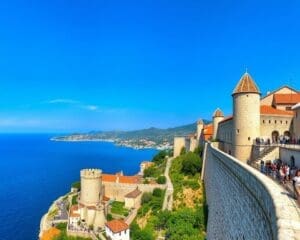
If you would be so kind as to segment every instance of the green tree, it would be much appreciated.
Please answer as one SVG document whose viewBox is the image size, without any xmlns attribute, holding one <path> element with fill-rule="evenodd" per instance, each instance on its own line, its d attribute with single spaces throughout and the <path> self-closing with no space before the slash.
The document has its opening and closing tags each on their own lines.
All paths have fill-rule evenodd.
<svg viewBox="0 0 300 240">
<path fill-rule="evenodd" d="M 142 204 L 144 204 L 150 202 L 152 198 L 152 194 L 148 192 L 145 192 L 142 196 Z"/>
<path fill-rule="evenodd" d="M 157 183 L 160 184 L 165 184 L 166 182 L 166 177 L 164 176 L 159 176 L 157 179 Z"/>
<path fill-rule="evenodd" d="M 194 175 L 199 172 L 201 171 L 202 161 L 200 157 L 197 154 L 189 152 L 190 153 L 185 154 L 182 162 L 182 172 L 185 174 L 190 175 Z"/>
<path fill-rule="evenodd" d="M 180 152 L 180 155 L 182 155 L 186 154 L 186 148 L 184 147 L 183 146 Z"/>
<path fill-rule="evenodd" d="M 161 197 L 163 194 L 163 190 L 159 188 L 155 188 L 153 191 L 153 196 L 157 197 Z"/>
</svg>

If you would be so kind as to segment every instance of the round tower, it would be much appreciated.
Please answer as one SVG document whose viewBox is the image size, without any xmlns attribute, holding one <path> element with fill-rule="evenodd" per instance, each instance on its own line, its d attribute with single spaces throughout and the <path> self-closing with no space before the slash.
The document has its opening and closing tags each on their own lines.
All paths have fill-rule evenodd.
<svg viewBox="0 0 300 240">
<path fill-rule="evenodd" d="M 199 119 L 197 122 L 197 140 L 199 141 L 201 137 L 202 131 L 204 127 L 204 123 L 202 119 Z"/>
<path fill-rule="evenodd" d="M 98 169 L 84 169 L 80 171 L 81 181 L 81 182 L 80 203 L 86 206 L 93 206 L 97 205 L 100 201 L 101 187 L 102 183 L 101 182 L 101 177 L 102 171 Z"/>
<path fill-rule="evenodd" d="M 213 116 L 213 139 L 217 139 L 217 134 L 219 122 L 220 122 L 224 119 L 224 115 L 222 111 L 218 108 L 217 108 L 214 113 Z"/>
<path fill-rule="evenodd" d="M 233 99 L 233 155 L 238 159 L 242 161 L 246 161 L 251 160 L 252 152 L 252 148 L 253 142 L 256 138 L 260 136 L 260 93 L 259 89 L 250 75 L 246 72 L 241 78 L 239 82 L 234 90 L 232 95 Z"/>
</svg>

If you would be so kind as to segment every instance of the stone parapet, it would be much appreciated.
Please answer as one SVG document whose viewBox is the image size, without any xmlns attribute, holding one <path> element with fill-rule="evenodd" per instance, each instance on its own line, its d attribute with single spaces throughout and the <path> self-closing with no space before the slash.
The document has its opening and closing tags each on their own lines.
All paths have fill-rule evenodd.
<svg viewBox="0 0 300 240">
<path fill-rule="evenodd" d="M 300 210 L 295 201 L 282 187 L 267 177 L 251 167 L 235 158 L 219 150 L 210 143 L 207 143 L 206 150 L 204 157 L 204 179 L 205 183 L 207 200 L 209 207 L 209 211 L 207 235 L 207 240 L 254 239 L 275 240 L 292 239 L 300 239 Z"/>
</svg>

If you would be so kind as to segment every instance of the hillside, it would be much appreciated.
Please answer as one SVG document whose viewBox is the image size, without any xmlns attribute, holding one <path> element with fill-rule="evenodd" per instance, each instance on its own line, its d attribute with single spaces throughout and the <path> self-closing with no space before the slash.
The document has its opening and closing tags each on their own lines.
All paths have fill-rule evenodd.
<svg viewBox="0 0 300 240">
<path fill-rule="evenodd" d="M 62 136 L 55 137 L 51 140 L 62 141 L 75 141 L 102 140 L 113 141 L 120 145 L 133 145 L 139 147 L 148 146 L 149 144 L 155 146 L 163 144 L 168 144 L 172 145 L 173 143 L 174 136 L 181 136 L 190 134 L 196 132 L 196 123 L 170 128 L 164 129 L 152 127 L 151 128 L 131 131 L 95 131 L 87 133 L 79 134 L 78 133 Z M 204 121 L 206 125 L 209 121 Z"/>
</svg>

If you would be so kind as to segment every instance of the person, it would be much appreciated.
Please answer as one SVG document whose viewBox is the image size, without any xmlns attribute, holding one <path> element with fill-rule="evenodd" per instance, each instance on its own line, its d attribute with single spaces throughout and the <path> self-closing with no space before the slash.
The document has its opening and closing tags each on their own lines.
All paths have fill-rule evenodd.
<svg viewBox="0 0 300 240">
<path fill-rule="evenodd" d="M 293 182 L 294 188 L 299 205 L 300 203 L 300 196 L 299 198 L 300 194 L 300 170 L 297 170 L 296 173 L 295 177 L 293 178 Z"/>
<path fill-rule="evenodd" d="M 282 184 L 285 184 L 285 170 L 284 166 L 281 166 L 279 171 L 280 181 Z"/>
<path fill-rule="evenodd" d="M 286 181 L 289 182 L 290 180 L 290 169 L 289 165 L 286 164 Z"/>
</svg>

